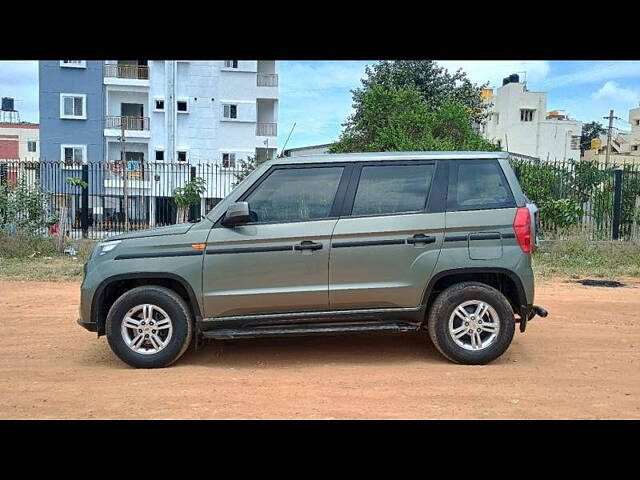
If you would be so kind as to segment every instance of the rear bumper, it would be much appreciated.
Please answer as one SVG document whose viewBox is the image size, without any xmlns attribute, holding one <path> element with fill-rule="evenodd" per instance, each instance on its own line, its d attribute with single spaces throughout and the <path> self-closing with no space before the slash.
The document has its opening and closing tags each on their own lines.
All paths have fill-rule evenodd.
<svg viewBox="0 0 640 480">
<path fill-rule="evenodd" d="M 91 322 L 83 321 L 82 319 L 78 319 L 77 322 L 78 324 L 87 330 L 91 332 L 96 332 L 97 330 L 97 323 L 95 322 Z"/>
</svg>

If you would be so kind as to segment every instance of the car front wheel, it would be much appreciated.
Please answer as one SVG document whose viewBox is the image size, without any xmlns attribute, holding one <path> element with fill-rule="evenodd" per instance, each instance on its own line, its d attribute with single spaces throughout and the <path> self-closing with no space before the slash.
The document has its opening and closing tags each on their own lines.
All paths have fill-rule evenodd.
<svg viewBox="0 0 640 480">
<path fill-rule="evenodd" d="M 106 333 L 109 344 L 114 353 L 127 364 L 137 368 L 158 368 L 170 365 L 183 355 L 191 341 L 192 335 L 192 321 L 190 311 L 184 300 L 172 290 L 158 286 L 141 286 L 126 292 L 115 301 L 108 314 L 106 322 Z"/>
</svg>

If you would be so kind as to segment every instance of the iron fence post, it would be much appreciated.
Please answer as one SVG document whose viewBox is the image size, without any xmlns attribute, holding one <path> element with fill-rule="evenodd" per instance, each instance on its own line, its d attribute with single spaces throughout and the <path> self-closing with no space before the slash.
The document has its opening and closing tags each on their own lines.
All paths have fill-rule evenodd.
<svg viewBox="0 0 640 480">
<path fill-rule="evenodd" d="M 617 168 L 614 172 L 614 197 L 612 231 L 612 239 L 617 240 L 620 238 L 620 224 L 621 218 L 622 196 L 622 190 L 623 170 Z"/>
<path fill-rule="evenodd" d="M 188 220 L 191 221 L 196 221 L 197 217 L 197 209 L 199 209 L 199 205 L 193 205 L 189 207 L 189 211 Z M 191 165 L 190 170 L 190 180 L 193 181 L 196 177 L 197 173 L 196 172 L 196 167 Z"/>
<path fill-rule="evenodd" d="M 82 186 L 81 197 L 81 219 L 82 237 L 86 239 L 88 236 L 88 225 L 89 227 L 88 214 L 89 199 L 88 184 L 89 179 L 88 168 L 89 168 L 88 164 L 82 164 L 82 181 L 85 182 L 86 186 Z"/>
</svg>

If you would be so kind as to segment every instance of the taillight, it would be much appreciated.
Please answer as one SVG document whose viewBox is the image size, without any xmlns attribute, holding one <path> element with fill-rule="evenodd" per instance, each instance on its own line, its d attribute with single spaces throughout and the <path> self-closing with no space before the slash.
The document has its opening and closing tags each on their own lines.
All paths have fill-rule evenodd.
<svg viewBox="0 0 640 480">
<path fill-rule="evenodd" d="M 532 253 L 533 245 L 531 234 L 531 218 L 529 209 L 525 207 L 517 208 L 513 226 L 516 238 L 523 252 L 528 254 Z"/>
</svg>

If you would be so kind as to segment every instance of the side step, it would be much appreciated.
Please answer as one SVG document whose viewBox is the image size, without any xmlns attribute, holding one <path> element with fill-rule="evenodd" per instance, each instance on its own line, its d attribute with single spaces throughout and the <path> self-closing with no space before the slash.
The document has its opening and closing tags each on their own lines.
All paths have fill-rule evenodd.
<svg viewBox="0 0 640 480">
<path fill-rule="evenodd" d="M 286 335 L 293 336 L 319 335 L 381 331 L 406 332 L 419 330 L 420 326 L 407 323 L 385 323 L 358 324 L 338 325 L 302 325 L 270 327 L 231 329 L 217 329 L 202 331 L 202 335 L 206 338 L 215 339 L 228 339 L 282 336 Z"/>
</svg>

